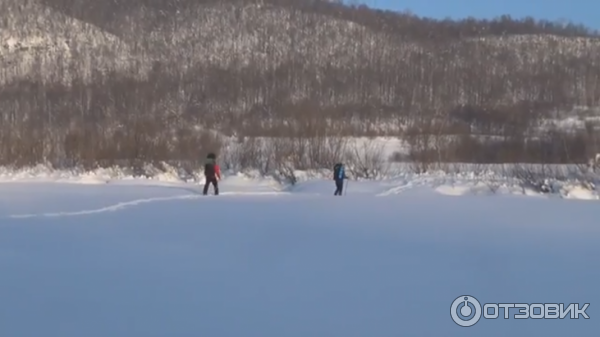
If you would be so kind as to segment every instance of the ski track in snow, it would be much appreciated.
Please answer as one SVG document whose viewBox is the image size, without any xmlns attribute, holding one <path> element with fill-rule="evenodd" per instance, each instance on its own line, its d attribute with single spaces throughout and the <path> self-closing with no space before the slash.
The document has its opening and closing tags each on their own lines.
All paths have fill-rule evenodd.
<svg viewBox="0 0 600 337">
<path fill-rule="evenodd" d="M 399 194 L 409 189 L 414 187 L 412 183 L 408 182 L 401 185 L 394 187 L 391 188 L 384 192 L 378 194 L 375 196 L 382 197 Z"/>
<path fill-rule="evenodd" d="M 151 198 L 143 199 L 139 199 L 125 202 L 121 202 L 113 205 L 96 209 L 76 211 L 72 212 L 59 212 L 36 214 L 32 214 L 12 215 L 8 217 L 15 219 L 18 218 L 49 217 L 77 216 L 82 215 L 88 215 L 107 212 L 112 212 L 122 210 L 131 207 L 147 203 L 176 200 L 193 199 L 201 197 L 198 195 L 182 195 L 184 196 L 164 197 Z"/>
<path fill-rule="evenodd" d="M 206 196 L 199 194 L 190 194 L 186 195 L 165 197 L 160 197 L 140 199 L 125 202 L 121 202 L 113 205 L 95 209 L 75 211 L 71 212 L 56 212 L 36 214 L 24 214 L 10 215 L 9 218 L 18 219 L 42 217 L 60 217 L 75 216 L 88 215 L 100 213 L 120 211 L 129 208 L 143 204 L 166 201 L 181 200 L 197 199 L 205 197 L 210 197 L 211 195 Z M 281 192 L 224 192 L 219 195 L 219 197 L 223 196 L 246 195 L 258 196 L 263 195 L 275 195 L 288 194 Z"/>
</svg>

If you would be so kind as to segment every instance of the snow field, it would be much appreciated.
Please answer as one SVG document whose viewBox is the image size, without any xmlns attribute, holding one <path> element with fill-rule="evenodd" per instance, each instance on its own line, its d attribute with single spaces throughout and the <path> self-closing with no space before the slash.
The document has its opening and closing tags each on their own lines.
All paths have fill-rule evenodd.
<svg viewBox="0 0 600 337">
<path fill-rule="evenodd" d="M 514 169 L 508 165 L 453 165 L 444 172 L 412 173 L 410 164 L 396 163 L 379 179 L 347 181 L 345 197 L 333 197 L 334 187 L 329 171 L 294 172 L 298 182 L 294 187 L 255 172 L 226 172 L 218 197 L 200 195 L 203 182 L 200 173 L 182 174 L 179 170 L 153 171 L 145 178 L 123 169 L 101 169 L 87 172 L 50 170 L 43 166 L 20 170 L 0 169 L 0 337 L 85 337 L 290 336 L 422 336 L 591 335 L 600 329 L 595 308 L 600 301 L 598 258 L 600 254 L 598 191 L 576 179 L 550 180 L 553 193 L 542 194 L 507 174 Z M 588 320 L 484 320 L 469 328 L 458 327 L 451 319 L 449 309 L 453 300 L 462 295 L 473 295 L 482 303 L 590 303 Z M 568 178 L 571 168 L 552 168 Z M 389 153 L 398 147 L 382 142 Z"/>
<path fill-rule="evenodd" d="M 594 303 L 600 303 L 598 258 L 600 233 L 598 203 L 500 194 L 490 198 L 425 185 L 402 189 L 404 181 L 350 182 L 347 197 L 333 197 L 333 182 L 312 180 L 299 183 L 294 189 L 276 189 L 274 183 L 237 176 L 222 181 L 223 196 L 198 196 L 199 187 L 181 183 L 150 184 L 137 181 L 112 181 L 107 184 L 71 184 L 52 182 L 13 182 L 0 185 L 0 335 L 20 337 L 37 336 L 144 336 L 478 336 L 591 334 L 600 328 Z M 459 295 L 473 295 L 483 303 L 592 303 L 587 312 L 589 320 L 482 320 L 472 328 L 461 328 L 450 319 L 450 304 Z M 443 194 L 464 194 L 457 198 Z"/>
</svg>

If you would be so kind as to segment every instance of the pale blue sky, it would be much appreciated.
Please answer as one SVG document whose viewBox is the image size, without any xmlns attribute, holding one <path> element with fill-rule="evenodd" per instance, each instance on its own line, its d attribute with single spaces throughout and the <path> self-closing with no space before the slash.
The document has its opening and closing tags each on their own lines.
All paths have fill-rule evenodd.
<svg viewBox="0 0 600 337">
<path fill-rule="evenodd" d="M 514 18 L 530 16 L 536 19 L 545 19 L 553 21 L 564 19 L 587 26 L 595 30 L 600 30 L 600 0 L 358 0 L 358 3 L 364 3 L 371 7 L 376 7 L 401 11 L 407 9 L 417 15 L 442 19 L 448 17 L 455 19 L 471 16 L 479 18 L 493 18 L 505 14 L 509 14 Z"/>
</svg>

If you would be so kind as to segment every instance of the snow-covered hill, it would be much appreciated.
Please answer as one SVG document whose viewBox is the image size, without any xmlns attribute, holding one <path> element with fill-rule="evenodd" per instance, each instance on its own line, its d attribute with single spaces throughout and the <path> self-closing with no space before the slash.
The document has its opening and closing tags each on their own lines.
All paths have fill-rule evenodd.
<svg viewBox="0 0 600 337">
<path fill-rule="evenodd" d="M 335 15 L 319 6 L 299 8 L 283 2 L 279 5 L 257 1 L 244 2 L 234 1 L 169 2 L 163 6 L 150 2 L 138 1 L 128 5 L 118 2 L 92 6 L 87 0 L 58 1 L 48 0 L 2 0 L 2 27 L 3 63 L 18 69 L 0 79 L 5 83 L 19 77 L 31 76 L 34 64 L 41 69 L 35 74 L 53 82 L 72 75 L 67 72 L 80 72 L 89 81 L 89 69 L 114 70 L 136 76 L 146 76 L 153 61 L 177 67 L 183 72 L 194 67 L 212 67 L 232 71 L 249 68 L 258 73 L 271 73 L 282 67 L 297 66 L 316 76 L 324 76 L 328 69 L 365 70 L 379 75 L 386 71 L 398 72 L 390 85 L 399 85 L 408 79 L 406 73 L 410 68 L 422 69 L 437 76 L 453 76 L 452 80 L 466 92 L 473 86 L 454 76 L 464 69 L 477 69 L 478 75 L 494 78 L 506 73 L 530 77 L 541 70 L 535 66 L 549 62 L 566 62 L 563 66 L 572 67 L 568 60 L 585 59 L 591 67 L 599 66 L 600 39 L 589 37 L 561 37 L 543 34 L 475 37 L 431 43 L 411 36 L 410 29 L 419 27 L 419 20 L 407 21 L 407 31 L 398 30 L 394 34 L 371 27 L 357 18 Z M 369 84 L 379 99 L 389 104 L 395 100 L 382 84 Z M 599 103 L 597 98 L 577 97 L 579 104 Z M 433 86 L 422 73 L 415 79 L 425 85 Z M 505 99 L 520 101 L 523 97 L 516 97 L 508 90 Z M 339 92 L 338 104 L 352 100 Z M 442 28 L 432 24 L 431 34 Z M 518 80 L 512 86 L 526 88 Z M 365 15 L 382 15 L 364 11 Z M 330 80 L 317 78 L 317 83 Z"/>
<path fill-rule="evenodd" d="M 406 14 L 314 0 L 143 0 L 117 1 L 65 0 L 3 0 L 0 4 L 0 164 L 23 166 L 49 163 L 59 166 L 75 164 L 91 167 L 106 167 L 118 162 L 132 162 L 192 161 L 201 153 L 221 150 L 211 132 L 233 137 L 328 136 L 369 136 L 418 137 L 439 134 L 438 141 L 449 135 L 461 139 L 448 150 L 446 161 L 540 161 L 539 151 L 523 142 L 538 141 L 537 147 L 552 148 L 552 162 L 583 162 L 600 146 L 594 132 L 600 101 L 600 46 L 598 35 L 573 27 L 507 19 L 491 20 L 438 21 Z M 580 134 L 568 132 L 550 127 L 548 121 L 578 126 Z M 478 144 L 479 136 L 502 137 L 502 144 Z M 414 145 L 413 150 L 427 156 L 427 150 Z M 586 113 L 562 114 L 581 107 Z M 506 151 L 488 150 L 483 147 L 508 147 Z M 487 150 L 499 154 L 494 159 L 484 155 Z M 519 144 L 507 138 L 523 140 Z"/>
</svg>

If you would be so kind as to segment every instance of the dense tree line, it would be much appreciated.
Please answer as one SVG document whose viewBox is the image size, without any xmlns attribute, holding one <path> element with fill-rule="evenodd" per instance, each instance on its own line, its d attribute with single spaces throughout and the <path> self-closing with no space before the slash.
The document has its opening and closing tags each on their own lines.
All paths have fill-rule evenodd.
<svg viewBox="0 0 600 337">
<path fill-rule="evenodd" d="M 246 152 L 256 152 L 255 136 L 280 137 L 294 135 L 296 140 L 270 147 L 280 153 L 266 161 L 284 161 L 293 166 L 309 166 L 305 159 L 293 158 L 293 153 L 327 150 L 340 156 L 339 145 L 310 140 L 324 137 L 393 135 L 407 140 L 411 145 L 410 160 L 481 161 L 489 162 L 520 161 L 581 162 L 597 149 L 596 132 L 593 124 L 573 135 L 563 130 L 539 131 L 540 122 L 581 105 L 590 109 L 600 106 L 600 35 L 583 26 L 504 17 L 493 20 L 434 20 L 413 15 L 317 0 L 139 0 L 117 1 L 68 0 L 19 0 L 0 3 L 2 41 L 0 47 L 0 165 L 28 165 L 46 161 L 58 165 L 139 165 L 151 161 L 197 161 L 202 152 L 222 145 L 215 133 L 245 139 Z M 453 141 L 444 141 L 444 151 L 421 139 L 451 136 Z M 492 137 L 483 143 L 481 136 Z"/>
</svg>

